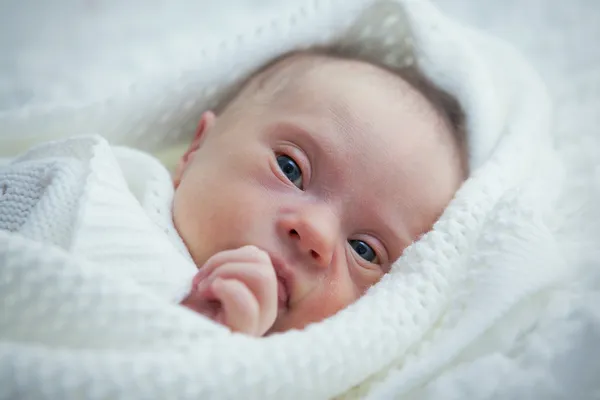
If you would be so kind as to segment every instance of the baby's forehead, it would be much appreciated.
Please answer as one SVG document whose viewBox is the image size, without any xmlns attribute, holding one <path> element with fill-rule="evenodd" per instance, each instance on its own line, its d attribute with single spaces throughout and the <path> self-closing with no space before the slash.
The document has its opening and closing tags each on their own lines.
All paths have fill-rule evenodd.
<svg viewBox="0 0 600 400">
<path fill-rule="evenodd" d="M 288 57 L 274 64 L 258 77 L 255 86 L 255 96 L 264 104 L 287 106 L 294 109 L 307 104 L 313 104 L 332 111 L 337 115 L 348 113 L 356 114 L 370 126 L 378 121 L 369 121 L 385 110 L 382 114 L 399 113 L 408 113 L 413 117 L 425 120 L 427 124 L 443 124 L 442 115 L 430 101 L 416 88 L 401 76 L 376 65 L 359 60 L 338 58 L 326 55 L 301 54 Z"/>
<path fill-rule="evenodd" d="M 240 94 L 238 105 L 244 107 L 251 103 L 259 104 L 270 115 L 274 113 L 299 111 L 301 107 L 310 108 L 314 112 L 309 116 L 325 115 L 324 110 L 332 111 L 329 115 L 336 117 L 339 122 L 358 120 L 366 130 L 375 133 L 389 132 L 389 124 L 402 128 L 415 123 L 414 135 L 422 135 L 418 132 L 428 131 L 419 139 L 440 141 L 460 158 L 466 160 L 466 153 L 452 123 L 448 119 L 444 107 L 435 104 L 438 93 L 422 88 L 423 84 L 409 76 L 405 80 L 401 74 L 361 60 L 342 58 L 326 54 L 296 53 L 274 61 L 253 76 L 245 89 L 246 94 Z M 344 114 L 353 114 L 351 118 L 343 118 Z M 378 125 L 381 129 L 368 129 Z"/>
</svg>

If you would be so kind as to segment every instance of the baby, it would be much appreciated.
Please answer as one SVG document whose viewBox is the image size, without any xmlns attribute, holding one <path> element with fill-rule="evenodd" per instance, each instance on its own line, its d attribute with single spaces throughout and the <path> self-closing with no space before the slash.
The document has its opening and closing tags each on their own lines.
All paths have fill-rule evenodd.
<svg viewBox="0 0 600 400">
<path fill-rule="evenodd" d="M 300 52 L 279 59 L 255 74 L 220 112 L 204 112 L 191 145 L 181 158 L 174 176 L 173 222 L 199 270 L 183 305 L 239 332 L 259 336 L 301 327 L 332 315 L 356 300 L 385 274 L 407 246 L 431 228 L 467 175 L 461 111 L 455 100 L 429 83 L 412 68 L 398 73 L 365 62 L 314 52 Z"/>
</svg>

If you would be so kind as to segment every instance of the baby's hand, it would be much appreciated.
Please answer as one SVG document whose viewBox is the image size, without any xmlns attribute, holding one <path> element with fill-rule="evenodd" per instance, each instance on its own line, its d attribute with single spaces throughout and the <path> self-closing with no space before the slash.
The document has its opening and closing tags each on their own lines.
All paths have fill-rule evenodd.
<svg viewBox="0 0 600 400">
<path fill-rule="evenodd" d="M 238 249 L 220 252 L 209 258 L 194 278 L 191 293 L 181 304 L 206 316 L 221 324 L 228 326 L 231 330 L 257 336 L 265 334 L 275 321 L 278 307 L 277 280 L 269 255 L 255 246 L 246 246 Z"/>
</svg>

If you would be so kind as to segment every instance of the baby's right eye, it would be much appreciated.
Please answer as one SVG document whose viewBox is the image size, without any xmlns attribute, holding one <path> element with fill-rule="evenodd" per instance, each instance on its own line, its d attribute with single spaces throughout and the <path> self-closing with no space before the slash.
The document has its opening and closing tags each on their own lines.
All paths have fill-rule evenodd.
<svg viewBox="0 0 600 400">
<path fill-rule="evenodd" d="M 277 160 L 279 167 L 286 177 L 291 182 L 297 187 L 303 191 L 303 178 L 302 171 L 297 162 L 293 159 L 286 155 L 282 154 L 277 156 Z"/>
</svg>

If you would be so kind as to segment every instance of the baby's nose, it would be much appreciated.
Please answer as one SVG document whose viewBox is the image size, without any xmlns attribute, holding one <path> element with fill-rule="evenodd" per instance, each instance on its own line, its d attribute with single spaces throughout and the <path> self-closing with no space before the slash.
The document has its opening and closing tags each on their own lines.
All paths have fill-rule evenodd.
<svg viewBox="0 0 600 400">
<path fill-rule="evenodd" d="M 327 268 L 331 264 L 335 250 L 339 229 L 337 219 L 331 212 L 325 209 L 320 209 L 316 207 L 312 207 L 287 217 L 284 222 L 286 234 L 295 247 L 303 254 L 310 258 L 315 265 L 320 267 Z"/>
</svg>

